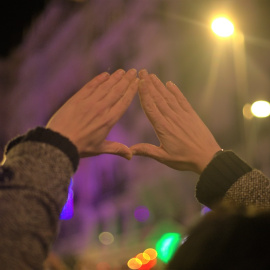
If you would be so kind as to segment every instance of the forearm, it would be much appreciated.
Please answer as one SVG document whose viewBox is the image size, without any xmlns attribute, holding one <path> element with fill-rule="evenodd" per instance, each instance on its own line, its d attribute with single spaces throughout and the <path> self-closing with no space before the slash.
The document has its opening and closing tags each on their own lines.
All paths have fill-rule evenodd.
<svg viewBox="0 0 270 270">
<path fill-rule="evenodd" d="M 253 204 L 261 208 L 270 208 L 270 198 L 269 179 L 262 173 L 257 170 L 253 170 L 251 167 L 238 157 L 232 151 L 226 151 L 213 159 L 204 170 L 197 185 L 196 196 L 201 203 L 211 207 L 223 200 L 238 204 L 249 205 Z"/>
<path fill-rule="evenodd" d="M 64 138 L 59 135 L 44 129 L 34 130 L 30 135 L 20 138 L 10 144 L 9 145 L 5 163 L 1 168 L 0 193 L 0 207 L 1 215 L 0 224 L 1 228 L 0 233 L 0 260 L 2 269 L 41 269 L 43 262 L 47 255 L 48 250 L 55 237 L 60 213 L 66 200 L 70 178 L 76 168 L 78 161 L 78 157 L 71 153 L 75 150 L 73 145 Z M 56 146 L 53 145 L 56 141 L 58 146 L 64 141 L 64 145 L 60 146 L 61 150 Z M 74 157 L 74 159 L 68 158 L 69 155 Z"/>
</svg>

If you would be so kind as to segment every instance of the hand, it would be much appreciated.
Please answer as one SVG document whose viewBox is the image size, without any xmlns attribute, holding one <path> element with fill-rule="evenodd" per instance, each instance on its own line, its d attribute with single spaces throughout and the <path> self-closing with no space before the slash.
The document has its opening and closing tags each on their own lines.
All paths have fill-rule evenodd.
<svg viewBox="0 0 270 270">
<path fill-rule="evenodd" d="M 146 70 L 142 70 L 139 74 L 141 80 L 139 86 L 139 92 L 141 104 L 144 111 L 151 123 L 155 131 L 160 142 L 160 147 L 149 144 L 140 143 L 131 147 L 133 155 L 147 156 L 153 158 L 162 163 L 172 168 L 179 170 L 186 170 L 193 171 L 200 174 L 213 157 L 215 153 L 221 149 L 211 133 L 193 109 L 176 85 L 169 81 L 166 86 L 154 75 L 149 75 Z"/>
<path fill-rule="evenodd" d="M 78 150 L 80 157 L 84 157 L 98 155 L 104 153 L 119 155 L 128 159 L 132 158 L 132 152 L 128 147 L 120 143 L 106 140 L 108 134 L 113 126 L 120 118 L 124 113 L 130 104 L 138 89 L 138 81 L 136 69 L 132 69 L 127 72 L 123 70 L 119 70 L 111 75 L 104 73 L 100 74 L 89 82 L 79 91 L 66 102 L 53 116 L 49 121 L 46 127 L 58 132 L 67 137 L 75 144 Z"/>
</svg>

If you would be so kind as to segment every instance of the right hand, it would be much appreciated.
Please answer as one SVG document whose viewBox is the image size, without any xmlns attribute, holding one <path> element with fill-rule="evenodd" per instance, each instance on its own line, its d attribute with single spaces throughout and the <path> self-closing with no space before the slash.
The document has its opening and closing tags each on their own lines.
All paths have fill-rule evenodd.
<svg viewBox="0 0 270 270">
<path fill-rule="evenodd" d="M 139 92 L 141 105 L 152 125 L 160 142 L 160 146 L 142 143 L 131 146 L 132 154 L 137 155 L 150 157 L 168 166 L 177 170 L 186 170 L 193 171 L 200 174 L 211 160 L 216 152 L 221 150 L 214 137 L 193 109 L 176 85 L 169 81 L 166 86 L 153 74 L 148 74 L 146 70 L 142 70 L 139 74 L 141 80 L 139 86 Z"/>
<path fill-rule="evenodd" d="M 97 76 L 89 82 L 79 91 L 66 102 L 53 116 L 48 123 L 46 127 L 60 133 L 70 139 L 77 147 L 80 157 L 85 157 L 97 155 L 104 153 L 119 155 L 130 160 L 133 154 L 128 147 L 120 143 L 106 140 L 108 134 L 113 126 L 120 118 L 124 113 L 130 104 L 138 89 L 138 81 L 136 69 L 132 69 L 125 73 L 124 70 L 118 70 L 111 75 L 107 73 L 103 73 Z"/>
</svg>

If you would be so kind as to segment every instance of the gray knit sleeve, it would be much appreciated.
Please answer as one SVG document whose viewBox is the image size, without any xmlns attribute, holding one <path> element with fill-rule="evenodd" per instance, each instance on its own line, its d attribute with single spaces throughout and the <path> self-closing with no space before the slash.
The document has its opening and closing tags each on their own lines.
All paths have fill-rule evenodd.
<svg viewBox="0 0 270 270">
<path fill-rule="evenodd" d="M 74 172 L 74 167 L 69 157 L 60 149 L 50 144 L 36 141 L 24 141 L 15 145 L 8 151 L 4 165 L 0 167 L 0 256 L 0 268 L 17 270 L 41 269 L 51 244 L 55 238 L 57 231 L 57 226 L 61 210 L 66 200 L 70 178 Z"/>
<path fill-rule="evenodd" d="M 270 180 L 261 172 L 255 169 L 250 172 L 244 175 L 237 180 L 230 188 L 226 193 L 224 197 L 224 201 L 228 201 L 236 204 L 247 205 L 254 205 L 259 208 L 266 209 L 270 209 Z"/>
</svg>

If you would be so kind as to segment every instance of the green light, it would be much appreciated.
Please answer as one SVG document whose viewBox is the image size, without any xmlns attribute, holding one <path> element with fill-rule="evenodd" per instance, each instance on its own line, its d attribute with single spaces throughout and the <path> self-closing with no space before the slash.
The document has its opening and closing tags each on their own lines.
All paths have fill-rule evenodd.
<svg viewBox="0 0 270 270">
<path fill-rule="evenodd" d="M 158 254 L 158 258 L 164 262 L 167 263 L 171 259 L 179 245 L 179 244 L 181 241 L 181 235 L 178 233 L 166 233 L 160 238 L 156 245 L 156 250 Z"/>
</svg>

